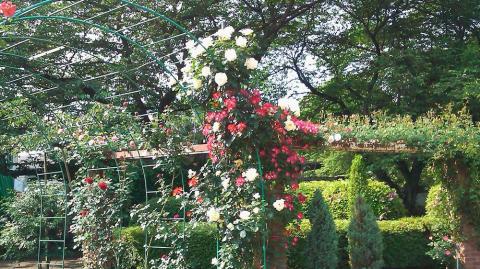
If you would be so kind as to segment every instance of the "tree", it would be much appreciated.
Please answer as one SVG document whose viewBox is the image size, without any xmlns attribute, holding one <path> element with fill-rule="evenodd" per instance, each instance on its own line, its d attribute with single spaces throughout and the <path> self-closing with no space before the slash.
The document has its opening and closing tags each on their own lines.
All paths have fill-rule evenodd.
<svg viewBox="0 0 480 269">
<path fill-rule="evenodd" d="M 352 211 L 356 202 L 358 196 L 364 196 L 368 185 L 368 176 L 366 173 L 366 169 L 362 159 L 362 155 L 356 155 L 353 160 L 350 169 L 349 176 L 348 193 L 349 205 Z"/>
<path fill-rule="evenodd" d="M 355 203 L 347 232 L 348 242 L 348 249 L 350 258 L 350 262 L 352 269 L 380 269 L 383 265 L 383 247 L 382 236 L 374 215 L 370 207 L 361 196 L 358 196 Z"/>
<path fill-rule="evenodd" d="M 312 229 L 307 238 L 307 246 L 305 256 L 307 260 L 306 267 L 308 269 L 332 269 L 337 268 L 338 258 L 338 237 L 336 233 L 335 223 L 334 222 L 328 207 L 323 198 L 321 191 L 317 190 L 313 196 L 311 206 L 308 215 Z"/>
</svg>

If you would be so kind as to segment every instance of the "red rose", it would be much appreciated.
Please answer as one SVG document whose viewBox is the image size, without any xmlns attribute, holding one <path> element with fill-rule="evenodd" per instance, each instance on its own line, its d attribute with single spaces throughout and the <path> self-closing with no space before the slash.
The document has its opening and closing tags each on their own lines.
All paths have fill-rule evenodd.
<svg viewBox="0 0 480 269">
<path fill-rule="evenodd" d="M 230 133 L 233 134 L 237 132 L 237 126 L 234 124 L 228 124 L 227 128 Z"/>
<path fill-rule="evenodd" d="M 102 181 L 101 180 L 98 184 L 98 186 L 101 190 L 105 190 L 104 191 L 108 189 L 108 186 L 106 182 Z"/>
<path fill-rule="evenodd" d="M 92 180 L 94 179 L 90 177 L 86 177 L 84 180 L 84 182 L 88 184 L 92 184 L 94 180 Z"/>
<path fill-rule="evenodd" d="M 236 186 L 238 187 L 242 186 L 245 182 L 245 179 L 243 177 L 239 176 L 236 180 Z"/>
<path fill-rule="evenodd" d="M 183 188 L 179 186 L 180 187 L 175 187 L 172 191 L 172 196 L 177 196 L 182 194 L 183 192 Z"/>
<path fill-rule="evenodd" d="M 0 13 L 4 13 L 2 14 L 6 17 L 13 17 L 16 11 L 16 5 L 12 4 L 13 3 L 9 1 L 5 1 L 0 4 Z"/>
<path fill-rule="evenodd" d="M 187 182 L 189 187 L 193 187 L 197 185 L 198 184 L 198 180 L 197 177 L 193 176 L 195 177 L 193 177 Z"/>
<path fill-rule="evenodd" d="M 300 187 L 299 186 L 298 182 L 292 182 L 291 185 L 290 184 L 292 190 L 296 190 Z"/>
<path fill-rule="evenodd" d="M 174 214 L 173 218 L 178 219 L 176 218 L 180 218 L 180 216 L 177 212 L 176 214 Z"/>
<path fill-rule="evenodd" d="M 298 212 L 297 214 L 297 218 L 299 219 L 303 219 L 304 216 L 302 212 Z"/>
<path fill-rule="evenodd" d="M 246 128 L 247 126 L 245 122 L 239 122 L 236 127 L 236 128 L 239 133 L 243 133 L 243 132 Z"/>
<path fill-rule="evenodd" d="M 219 99 L 221 97 L 221 93 L 217 92 L 214 92 L 212 95 L 213 99 Z"/>
<path fill-rule="evenodd" d="M 302 193 L 298 193 L 298 200 L 301 204 L 305 203 L 306 199 L 306 198 Z"/>
<path fill-rule="evenodd" d="M 84 209 L 85 210 L 81 210 L 79 214 L 80 214 L 81 217 L 84 217 L 88 215 L 89 211 Z"/>
<path fill-rule="evenodd" d="M 188 210 L 190 211 L 186 211 L 186 213 L 185 211 L 186 217 L 190 218 L 192 215 L 192 211 Z"/>
</svg>

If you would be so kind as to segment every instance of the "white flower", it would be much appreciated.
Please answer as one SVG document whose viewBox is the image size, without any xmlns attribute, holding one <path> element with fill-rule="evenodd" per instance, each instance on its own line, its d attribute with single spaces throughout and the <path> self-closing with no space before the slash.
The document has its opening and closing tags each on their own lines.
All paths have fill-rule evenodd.
<svg viewBox="0 0 480 269">
<path fill-rule="evenodd" d="M 218 86 L 220 86 L 220 87 L 226 84 L 228 80 L 227 75 L 224 73 L 220 72 L 215 75 L 215 79 L 214 79 Z"/>
<path fill-rule="evenodd" d="M 216 176 L 220 176 L 221 175 L 221 171 L 216 171 L 215 174 Z"/>
<path fill-rule="evenodd" d="M 228 229 L 230 230 L 234 230 L 235 226 L 231 223 L 230 222 L 227 226 Z"/>
<path fill-rule="evenodd" d="M 226 177 L 222 178 L 221 186 L 222 185 L 224 189 L 227 189 L 230 185 L 230 179 L 227 177 Z"/>
<path fill-rule="evenodd" d="M 201 55 L 205 52 L 205 48 L 202 46 L 199 45 L 190 50 L 190 54 L 192 58 L 196 58 Z"/>
<path fill-rule="evenodd" d="M 250 168 L 241 174 L 243 175 L 241 176 L 245 177 L 246 181 L 252 182 L 253 181 L 257 178 L 259 174 L 255 168 Z"/>
<path fill-rule="evenodd" d="M 192 69 L 191 68 L 191 63 L 189 62 L 185 62 L 185 66 L 181 69 L 182 73 L 186 74 L 190 73 Z"/>
<path fill-rule="evenodd" d="M 236 45 L 243 48 L 247 46 L 247 39 L 245 37 L 241 36 L 239 37 L 237 37 L 236 40 Z"/>
<path fill-rule="evenodd" d="M 282 211 L 285 207 L 285 203 L 284 199 L 280 199 L 276 200 L 273 204 L 273 207 L 278 211 Z"/>
<path fill-rule="evenodd" d="M 243 229 L 240 233 L 240 237 L 243 238 L 247 237 L 246 236 L 246 231 L 244 230 Z"/>
<path fill-rule="evenodd" d="M 196 174 L 196 172 L 190 169 L 188 171 L 188 178 L 191 178 L 195 176 Z"/>
<path fill-rule="evenodd" d="M 239 215 L 240 219 L 244 220 L 248 220 L 250 217 L 251 213 L 248 211 L 240 211 Z"/>
<path fill-rule="evenodd" d="M 212 127 L 212 131 L 214 132 L 218 132 L 220 129 L 220 124 L 219 122 L 215 122 Z"/>
<path fill-rule="evenodd" d="M 61 128 L 57 130 L 57 134 L 61 134 L 64 133 L 64 129 L 62 128 Z"/>
<path fill-rule="evenodd" d="M 214 34 L 221 40 L 229 40 L 234 31 L 235 31 L 233 27 L 229 26 L 228 27 L 221 29 L 220 29 Z"/>
<path fill-rule="evenodd" d="M 216 258 L 212 258 L 211 263 L 213 265 L 218 265 L 219 263 L 218 259 Z"/>
<path fill-rule="evenodd" d="M 209 36 L 210 37 L 208 37 L 201 39 L 201 41 L 202 45 L 206 48 L 208 48 L 213 45 L 213 38 Z"/>
<path fill-rule="evenodd" d="M 256 193 L 252 196 L 256 199 L 260 199 L 260 194 L 258 193 Z"/>
<path fill-rule="evenodd" d="M 337 141 L 337 142 L 341 140 L 342 136 L 341 138 L 341 134 L 337 134 L 339 133 L 336 134 L 333 136 L 335 141 Z"/>
<path fill-rule="evenodd" d="M 201 75 L 204 77 L 207 77 L 211 75 L 211 71 L 210 67 L 206 66 L 204 66 L 201 71 Z"/>
<path fill-rule="evenodd" d="M 207 212 L 206 215 L 207 213 L 208 221 L 211 222 L 215 222 L 219 221 L 220 217 L 220 213 L 214 208 L 210 208 Z"/>
<path fill-rule="evenodd" d="M 253 32 L 253 30 L 248 28 L 244 29 L 243 29 L 239 31 L 241 33 L 246 36 L 251 35 Z"/>
<path fill-rule="evenodd" d="M 95 142 L 93 139 L 88 141 L 88 145 L 92 146 L 93 144 L 94 146 Z"/>
<path fill-rule="evenodd" d="M 237 59 L 237 55 L 235 50 L 233 49 L 229 49 L 225 50 L 224 56 L 227 62 L 229 62 L 233 61 Z"/>
<path fill-rule="evenodd" d="M 168 84 L 169 88 L 170 87 L 174 86 L 177 82 L 178 79 L 175 77 L 170 77 Z"/>
<path fill-rule="evenodd" d="M 194 48 L 195 44 L 195 41 L 193 40 L 188 40 L 190 41 L 186 42 L 186 49 L 190 50 Z"/>
<path fill-rule="evenodd" d="M 332 143 L 336 140 L 335 139 L 333 135 L 331 135 L 329 136 L 327 141 L 329 142 L 327 143 Z"/>
<path fill-rule="evenodd" d="M 202 86 L 202 80 L 194 78 L 192 80 L 193 88 L 196 89 L 200 89 Z"/>
<path fill-rule="evenodd" d="M 285 129 L 288 131 L 293 131 L 297 129 L 297 127 L 293 121 L 291 120 L 289 116 L 288 115 L 287 120 L 284 124 L 285 124 Z"/>
<path fill-rule="evenodd" d="M 258 209 L 260 208 L 256 207 L 252 210 L 254 214 L 258 214 L 260 210 Z"/>
<path fill-rule="evenodd" d="M 256 69 L 258 65 L 258 61 L 254 58 L 250 58 L 246 59 L 245 63 L 245 67 L 250 70 L 252 70 Z"/>
</svg>

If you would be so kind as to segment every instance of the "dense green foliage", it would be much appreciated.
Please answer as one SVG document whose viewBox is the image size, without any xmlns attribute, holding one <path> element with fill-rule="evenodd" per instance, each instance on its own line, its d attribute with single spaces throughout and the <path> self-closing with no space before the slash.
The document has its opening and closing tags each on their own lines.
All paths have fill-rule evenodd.
<svg viewBox="0 0 480 269">
<path fill-rule="evenodd" d="M 0 258 L 15 259 L 19 259 L 33 256 L 37 252 L 38 235 L 40 224 L 40 192 L 36 183 L 28 186 L 28 191 L 23 193 L 19 193 L 12 197 L 8 198 L 4 205 L 5 215 L 2 216 L 5 222 L 0 232 L 0 248 L 5 249 Z M 43 190 L 43 206 L 43 212 L 45 217 L 57 217 L 62 215 L 64 211 L 64 205 L 63 201 L 56 201 L 55 194 L 63 191 L 63 185 L 51 185 Z M 59 219 L 54 219 L 47 222 L 43 221 L 43 233 L 44 239 L 48 237 L 58 239 L 58 236 L 62 234 L 63 228 L 63 220 Z M 54 246 L 49 245 L 49 249 L 53 255 L 58 257 L 61 254 L 56 251 Z"/>
<path fill-rule="evenodd" d="M 349 212 L 348 201 L 348 181 L 314 181 L 310 182 L 301 182 L 299 190 L 306 195 L 308 199 L 305 205 L 306 209 L 310 207 L 311 199 L 314 193 L 317 189 L 321 190 L 327 204 L 334 219 L 348 219 Z M 405 209 L 400 199 L 392 188 L 388 187 L 385 183 L 373 180 L 369 180 L 367 190 L 365 195 L 365 199 L 370 205 L 375 215 L 380 219 L 396 219 L 405 216 Z"/>
<path fill-rule="evenodd" d="M 352 210 L 356 202 L 358 196 L 366 197 L 365 196 L 367 192 L 368 184 L 368 177 L 366 169 L 361 155 L 356 155 L 353 160 L 350 168 L 348 180 L 348 203 L 350 210 Z"/>
<path fill-rule="evenodd" d="M 335 225 L 327 204 L 324 199 L 320 190 L 316 190 L 310 202 L 310 207 L 307 215 L 312 227 L 310 233 L 307 235 L 305 251 L 305 256 L 307 261 L 305 265 L 307 269 L 333 269 L 337 268 L 338 260 L 338 238 L 336 232 Z"/>
<path fill-rule="evenodd" d="M 415 268 L 417 269 L 438 268 L 431 258 L 424 254 L 429 250 L 428 229 L 430 223 L 427 218 L 403 218 L 398 220 L 384 221 L 379 221 L 378 224 L 383 237 L 385 248 L 384 253 L 385 267 L 398 269 L 403 268 Z M 202 269 L 213 268 L 210 263 L 215 254 L 215 227 L 211 225 L 199 224 L 186 239 L 188 247 L 186 251 L 187 261 L 190 265 L 192 269 Z M 292 233 L 300 238 L 297 246 L 289 249 L 289 268 L 294 269 L 304 269 L 306 260 L 304 255 L 306 247 L 306 238 L 311 230 L 310 221 L 306 220 L 302 223 L 301 230 Z M 339 237 L 339 244 L 338 253 L 339 261 L 338 268 L 343 269 L 348 269 L 347 236 L 348 220 L 335 220 L 336 232 Z M 138 253 L 143 254 L 143 247 L 144 235 L 141 228 L 137 226 L 132 226 L 122 230 L 122 234 L 125 238 L 129 238 L 135 243 Z"/>
<path fill-rule="evenodd" d="M 362 197 L 361 195 L 358 195 L 352 210 L 352 212 L 347 233 L 349 258 L 352 269 L 379 269 L 383 267 L 383 251 L 384 247 L 381 233 L 372 210 Z"/>
</svg>

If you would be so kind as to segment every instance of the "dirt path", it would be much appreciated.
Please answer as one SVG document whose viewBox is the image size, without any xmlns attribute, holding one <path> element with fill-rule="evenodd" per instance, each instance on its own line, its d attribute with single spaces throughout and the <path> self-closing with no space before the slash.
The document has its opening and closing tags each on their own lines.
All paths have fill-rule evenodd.
<svg viewBox="0 0 480 269">
<path fill-rule="evenodd" d="M 37 269 L 37 266 L 36 261 L 14 262 L 10 261 L 4 262 L 5 261 L 0 261 L 0 269 Z M 78 269 L 82 268 L 82 264 L 80 260 L 66 260 L 65 263 L 65 269 Z M 51 269 L 61 268 L 61 262 L 52 262 Z"/>
</svg>

